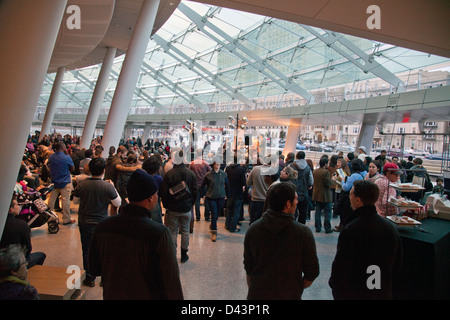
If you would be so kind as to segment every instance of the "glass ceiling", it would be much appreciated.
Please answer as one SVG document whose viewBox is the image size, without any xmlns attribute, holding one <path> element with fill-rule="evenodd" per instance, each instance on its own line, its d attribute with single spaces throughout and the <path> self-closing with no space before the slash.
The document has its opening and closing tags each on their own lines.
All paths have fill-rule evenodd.
<svg viewBox="0 0 450 320">
<path fill-rule="evenodd" d="M 407 77 L 410 73 L 435 65 L 450 64 L 450 59 L 365 39 L 349 36 L 299 24 L 229 9 L 215 7 L 193 2 L 182 1 L 178 8 L 161 29 L 150 39 L 130 110 L 130 114 L 178 113 L 225 110 L 223 108 L 253 109 L 267 106 L 267 101 L 282 101 L 276 107 L 320 103 L 326 101 L 329 91 L 363 90 L 367 93 L 367 82 L 376 81 L 389 89 L 384 94 L 412 89 Z M 101 64 L 65 73 L 58 106 L 58 113 L 75 114 L 87 114 Z M 108 113 L 125 55 L 115 59 L 101 113 Z M 44 112 L 49 99 L 55 74 L 48 74 L 39 99 L 38 113 Z M 417 83 L 413 89 L 417 91 Z"/>
</svg>

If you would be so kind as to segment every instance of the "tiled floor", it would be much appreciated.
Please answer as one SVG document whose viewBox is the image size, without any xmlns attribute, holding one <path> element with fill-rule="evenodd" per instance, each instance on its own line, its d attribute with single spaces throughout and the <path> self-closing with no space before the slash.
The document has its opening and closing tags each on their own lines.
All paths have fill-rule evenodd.
<svg viewBox="0 0 450 320">
<path fill-rule="evenodd" d="M 179 263 L 180 274 L 185 300 L 245 300 L 247 293 L 246 275 L 243 266 L 243 243 L 245 232 L 248 227 L 248 219 L 247 208 L 245 208 L 246 215 L 241 227 L 241 231 L 237 233 L 230 233 L 224 229 L 224 217 L 219 217 L 217 242 L 212 242 L 209 237 L 208 230 L 209 224 L 203 220 L 194 223 L 194 231 L 190 236 L 189 261 L 183 264 Z M 46 253 L 47 257 L 44 265 L 55 266 L 67 268 L 70 264 L 82 267 L 81 242 L 77 223 L 70 225 L 61 225 L 58 234 L 48 234 L 47 225 L 32 229 L 32 239 L 33 251 L 42 251 Z M 331 268 L 331 264 L 334 258 L 337 243 L 338 233 L 327 234 L 314 232 L 314 214 L 312 214 L 312 220 L 307 222 L 315 237 L 320 265 L 320 274 L 311 287 L 305 290 L 303 296 L 303 300 L 332 300 L 331 290 L 328 284 Z M 88 300 L 102 300 L 102 289 L 99 285 L 100 278 L 96 280 L 96 287 L 91 288 L 82 286 Z M 77 219 L 77 206 L 72 206 L 73 218 Z M 338 224 L 338 219 L 332 219 L 332 227 Z M 180 252 L 177 252 L 178 262 L 180 257 Z M 180 236 L 178 242 L 178 249 L 180 242 Z"/>
</svg>

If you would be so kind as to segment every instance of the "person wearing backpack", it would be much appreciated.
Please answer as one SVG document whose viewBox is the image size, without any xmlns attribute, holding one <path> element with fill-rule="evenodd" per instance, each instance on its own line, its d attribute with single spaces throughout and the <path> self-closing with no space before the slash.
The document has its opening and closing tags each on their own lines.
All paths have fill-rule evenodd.
<svg viewBox="0 0 450 320">
<path fill-rule="evenodd" d="M 297 179 L 294 181 L 296 185 L 296 191 L 298 195 L 298 201 L 297 208 L 298 214 L 297 221 L 303 224 L 306 224 L 306 219 L 308 207 L 308 189 L 312 188 L 314 182 L 312 172 L 310 168 L 305 159 L 305 152 L 301 151 L 296 153 L 296 158 L 290 166 L 297 170 L 298 174 Z"/>
<path fill-rule="evenodd" d="M 197 184 L 197 178 L 193 171 L 190 170 L 182 160 L 184 156 L 182 148 L 178 153 L 179 157 L 173 152 L 172 159 L 174 164 L 172 169 L 166 172 L 163 178 L 160 189 L 160 197 L 163 205 L 166 210 L 165 222 L 171 233 L 175 248 L 177 247 L 177 235 L 181 230 L 181 263 L 186 262 L 189 258 L 187 254 L 189 246 L 189 237 L 191 214 L 191 210 L 197 198 L 198 187 Z M 184 188 L 179 187 L 184 185 Z"/>
</svg>

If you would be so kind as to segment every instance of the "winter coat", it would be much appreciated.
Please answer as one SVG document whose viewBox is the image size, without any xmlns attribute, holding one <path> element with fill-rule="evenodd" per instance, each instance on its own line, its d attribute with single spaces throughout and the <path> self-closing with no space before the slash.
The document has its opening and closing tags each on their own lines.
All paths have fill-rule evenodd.
<svg viewBox="0 0 450 320">
<path fill-rule="evenodd" d="M 312 282 L 319 274 L 319 266 L 314 237 L 310 229 L 306 226 L 294 220 L 294 215 L 275 211 L 268 209 L 261 218 L 252 223 L 246 233 L 244 241 L 244 267 L 250 279 L 248 295 L 247 299 L 287 299 L 292 300 L 301 298 L 303 290 L 303 278 Z"/>
</svg>

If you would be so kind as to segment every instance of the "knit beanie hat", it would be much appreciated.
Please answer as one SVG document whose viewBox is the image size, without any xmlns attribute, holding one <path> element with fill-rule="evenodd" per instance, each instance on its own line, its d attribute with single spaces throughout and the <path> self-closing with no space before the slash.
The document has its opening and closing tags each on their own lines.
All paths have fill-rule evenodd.
<svg viewBox="0 0 450 320">
<path fill-rule="evenodd" d="M 153 177 L 142 169 L 136 169 L 131 176 L 127 184 L 127 188 L 128 198 L 130 202 L 138 202 L 150 197 L 158 191 L 158 187 L 156 182 Z"/>
</svg>

